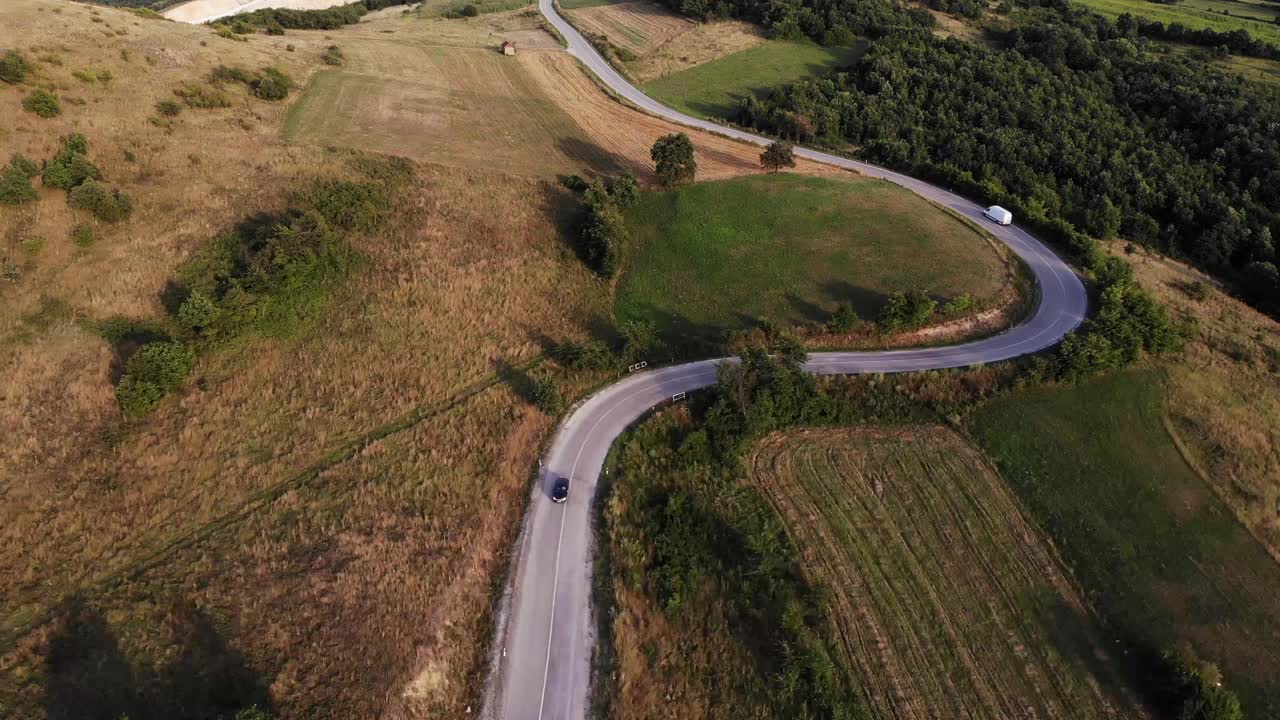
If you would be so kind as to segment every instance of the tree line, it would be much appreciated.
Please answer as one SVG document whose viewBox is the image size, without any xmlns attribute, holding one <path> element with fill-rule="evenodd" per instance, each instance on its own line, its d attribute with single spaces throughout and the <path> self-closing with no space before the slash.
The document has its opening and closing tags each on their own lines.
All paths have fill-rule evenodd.
<svg viewBox="0 0 1280 720">
<path fill-rule="evenodd" d="M 1249 302 L 1275 313 L 1280 307 L 1274 238 L 1280 231 L 1280 93 L 1185 58 L 1155 54 L 1133 22 L 1115 22 L 1068 6 L 1064 0 L 1049 0 L 1050 6 L 1027 9 L 1019 23 L 991 37 L 992 47 L 913 32 L 892 32 L 843 72 L 774 89 L 767 97 L 742 99 L 735 121 L 788 139 L 844 147 L 855 145 L 868 160 L 939 180 L 975 198 L 1003 204 L 1081 256 L 1093 252 L 1082 233 L 1096 237 L 1122 236 L 1186 260 L 1238 285 Z"/>
</svg>

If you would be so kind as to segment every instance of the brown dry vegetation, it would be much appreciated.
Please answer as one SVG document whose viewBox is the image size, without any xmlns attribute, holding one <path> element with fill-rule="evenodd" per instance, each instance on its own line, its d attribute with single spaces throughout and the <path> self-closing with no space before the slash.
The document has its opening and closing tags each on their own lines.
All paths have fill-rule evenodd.
<svg viewBox="0 0 1280 720">
<path fill-rule="evenodd" d="M 1023 515 L 1012 495 L 979 453 L 955 433 L 937 426 L 892 431 L 810 430 L 770 435 L 758 441 L 747 463 L 749 478 L 763 489 L 783 518 L 803 558 L 806 574 L 830 590 L 828 614 L 839 660 L 884 718 L 1077 718 L 1134 716 L 1129 699 L 1114 696 L 1103 686 L 1114 674 L 1086 608 L 1054 552 Z"/>
<path fill-rule="evenodd" d="M 1169 307 L 1174 317 L 1188 323 L 1189 337 L 1185 353 L 1164 365 L 1170 427 L 1188 461 L 1280 563 L 1280 324 L 1222 292 L 1209 277 L 1182 264 L 1142 251 L 1125 257 L 1134 265 L 1139 281 Z M 1196 286 L 1207 290 L 1203 299 L 1197 297 Z"/>
<path fill-rule="evenodd" d="M 634 61 L 627 63 L 627 70 L 638 82 L 644 83 L 682 71 L 755 46 L 765 42 L 765 37 L 759 28 L 751 23 L 736 21 L 718 21 L 702 23 L 643 54 Z"/>
<path fill-rule="evenodd" d="M 567 11 L 576 26 L 584 32 L 605 36 L 610 44 L 624 48 L 638 55 L 647 53 L 696 27 L 692 21 L 677 15 L 661 5 L 647 0 L 635 0 L 628 2 L 609 4 Z"/>
<path fill-rule="evenodd" d="M 17 111 L 20 90 L 0 87 L 0 114 L 18 120 L 0 136 L 0 152 L 48 158 L 62 133 L 81 131 L 108 179 L 138 200 L 134 217 L 119 226 L 100 226 L 96 244 L 78 251 L 67 237 L 76 218 L 59 192 L 45 190 L 35 205 L 0 209 L 5 255 L 26 258 L 22 280 L 5 284 L 0 311 L 0 423 L 7 431 L 0 452 L 0 613 L 5 631 L 0 652 L 0 704 L 7 718 L 40 717 L 91 705 L 110 711 L 172 712 L 174 702 L 198 702 L 190 685 L 262 687 L 235 693 L 271 704 L 285 717 L 459 716 L 474 696 L 475 672 L 487 640 L 487 599 L 523 504 L 529 469 L 550 424 L 501 382 L 438 415 L 422 410 L 448 404 L 461 390 L 537 358 L 545 338 L 581 336 L 583 324 L 607 313 L 606 288 L 593 280 L 562 242 L 561 211 L 572 198 L 554 183 L 465 168 L 419 166 L 390 226 L 376 235 L 351 239 L 365 261 L 325 314 L 298 338 L 248 341 L 202 358 L 191 383 L 147 419 L 123 423 L 111 392 L 115 351 L 81 321 L 162 316 L 160 297 L 178 265 L 212 235 L 255 212 L 280 209 L 308 177 L 351 174 L 346 153 L 280 143 L 286 106 L 258 102 L 232 86 L 233 108 L 183 111 L 168 128 L 152 123 L 154 102 L 218 64 L 278 65 L 303 81 L 330 40 L 318 32 L 233 42 L 202 29 L 50 0 L 18 0 L 0 7 L 4 43 L 34 58 L 56 55 L 63 64 L 38 63 L 36 78 L 87 100 L 48 122 Z M 66 78 L 80 66 L 110 69 L 112 83 L 82 87 Z M 22 240 L 46 238 L 40 253 L 22 256 Z M 189 672 L 192 656 L 218 671 Z M 187 690 L 167 693 L 167 677 Z"/>
</svg>

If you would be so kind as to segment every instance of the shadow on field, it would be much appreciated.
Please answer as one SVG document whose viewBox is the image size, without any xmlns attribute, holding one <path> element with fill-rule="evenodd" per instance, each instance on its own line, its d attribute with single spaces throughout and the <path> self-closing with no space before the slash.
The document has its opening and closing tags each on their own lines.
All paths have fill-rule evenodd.
<svg viewBox="0 0 1280 720">
<path fill-rule="evenodd" d="M 497 359 L 495 363 L 495 373 L 500 381 L 508 386 L 516 396 L 526 403 L 534 403 L 534 382 L 530 375 L 524 370 L 503 359 Z"/>
<path fill-rule="evenodd" d="M 1121 679 L 1125 670 L 1132 672 L 1134 667 L 1145 665 L 1151 659 L 1144 657 L 1109 657 L 1112 651 L 1103 646 L 1096 622 L 1084 614 L 1081 609 L 1072 606 L 1055 592 L 1049 604 L 1040 611 L 1042 625 L 1046 630 L 1050 644 L 1068 664 L 1085 669 L 1090 676 L 1097 679 L 1102 690 L 1116 707 L 1133 708 L 1137 702 Z M 1143 681 L 1133 684 L 1152 701 L 1150 688 L 1145 687 Z M 1133 647 L 1131 643 L 1119 643 L 1117 647 Z M 1156 655 L 1139 652 L 1137 656 Z"/>
<path fill-rule="evenodd" d="M 621 159 L 598 145 L 575 137 L 563 137 L 558 140 L 558 147 L 565 156 L 584 165 L 590 174 L 599 175 L 616 174 L 623 171 L 625 166 Z"/>
<path fill-rule="evenodd" d="M 47 680 L 46 714 L 50 720 L 166 720 L 179 717 L 202 718 L 232 717 L 240 709 L 255 706 L 265 711 L 272 711 L 264 681 L 249 668 L 242 654 L 228 646 L 207 615 L 188 600 L 176 601 L 163 618 L 170 660 L 164 666 L 135 661 L 101 611 L 76 598 L 65 605 L 59 615 L 60 619 L 48 643 L 45 669 Z"/>
<path fill-rule="evenodd" d="M 854 285 L 845 281 L 834 281 L 826 283 L 821 290 L 835 302 L 850 304 L 861 317 L 875 317 L 887 302 L 889 295 L 875 290 Z"/>
</svg>

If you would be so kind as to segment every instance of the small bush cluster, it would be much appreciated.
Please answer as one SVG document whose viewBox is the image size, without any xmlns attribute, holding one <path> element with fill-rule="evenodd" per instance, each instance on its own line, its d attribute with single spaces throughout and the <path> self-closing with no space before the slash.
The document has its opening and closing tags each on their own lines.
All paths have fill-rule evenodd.
<svg viewBox="0 0 1280 720">
<path fill-rule="evenodd" d="M 859 316 L 851 304 L 845 303 L 841 303 L 826 324 L 826 329 L 831 332 L 840 334 L 852 332 L 857 326 L 860 320 Z"/>
<path fill-rule="evenodd" d="M 105 84 L 110 82 L 114 76 L 110 71 L 105 69 L 99 70 L 82 69 L 72 72 L 73 76 L 83 82 L 90 83 L 100 82 Z"/>
<path fill-rule="evenodd" d="M 276 101 L 285 99 L 294 87 L 294 83 L 288 75 L 273 67 L 265 67 L 255 73 L 242 68 L 219 65 L 210 72 L 210 81 L 215 84 L 221 84 L 227 82 L 238 82 L 246 85 L 254 96 L 265 100 Z"/>
<path fill-rule="evenodd" d="M 1110 257 L 1099 262 L 1095 273 L 1099 296 L 1099 306 L 1095 315 L 1086 322 L 1080 331 L 1068 335 L 1058 348 L 1055 360 L 1057 377 L 1070 381 L 1076 381 L 1100 371 L 1124 366 L 1137 360 L 1145 353 L 1162 353 L 1180 349 L 1183 339 L 1170 321 L 1164 308 L 1134 280 L 1132 268 L 1119 257 Z"/>
<path fill-rule="evenodd" d="M 580 343 L 574 342 L 566 342 L 557 346 L 553 354 L 557 362 L 565 367 L 576 370 L 603 370 L 615 365 L 617 361 L 610 349 L 603 341 L 593 340 Z"/>
<path fill-rule="evenodd" d="M 639 200 L 639 185 L 630 175 L 622 175 L 611 180 L 607 185 L 599 178 L 587 184 L 575 175 L 565 181 L 567 185 L 586 184 L 582 192 L 587 211 L 578 233 L 578 254 L 588 266 L 604 277 L 612 277 L 620 267 L 622 250 L 630 235 L 621 211 Z"/>
<path fill-rule="evenodd" d="M 96 180 L 87 180 L 72 189 L 68 194 L 68 202 L 72 207 L 90 212 L 94 217 L 105 222 L 114 223 L 127 219 L 132 212 L 133 206 L 132 199 L 125 193 L 107 188 L 104 184 Z"/>
<path fill-rule="evenodd" d="M 296 204 L 315 210 L 332 226 L 341 230 L 365 232 L 374 230 L 384 222 L 391 210 L 391 202 L 384 188 L 377 183 L 358 183 L 340 180 L 318 180 L 294 197 Z"/>
<path fill-rule="evenodd" d="M 225 94 L 213 88 L 202 85 L 187 83 L 174 90 L 174 94 L 178 97 L 189 107 L 195 109 L 210 109 L 230 107 L 231 103 Z"/>
<path fill-rule="evenodd" d="M 344 54 L 340 47 L 336 45 L 329 45 L 321 56 L 322 61 L 326 64 L 333 66 L 342 66 L 345 62 Z"/>
<path fill-rule="evenodd" d="M 31 178 L 35 177 L 39 171 L 35 164 L 19 153 L 15 153 L 11 157 L 10 162 L 0 172 L 0 204 L 19 204 L 36 200 L 38 195 L 31 183 Z"/>
<path fill-rule="evenodd" d="M 30 67 L 25 57 L 17 51 L 7 51 L 0 59 L 0 80 L 9 84 L 16 84 L 24 82 Z"/>
<path fill-rule="evenodd" d="M 70 236 L 75 245 L 82 248 L 86 248 L 92 245 L 96 239 L 96 235 L 92 226 L 85 224 L 79 224 L 72 229 Z"/>
<path fill-rule="evenodd" d="M 938 303 L 921 290 L 911 290 L 893 294 L 881 311 L 878 320 L 882 329 L 887 332 L 892 332 L 920 327 L 930 320 L 936 309 Z"/>
<path fill-rule="evenodd" d="M 558 415 L 564 408 L 564 399 L 557 385 L 553 379 L 548 377 L 533 379 L 530 390 L 532 404 L 545 414 L 551 416 Z"/>
<path fill-rule="evenodd" d="M 116 387 L 116 397 L 123 413 L 129 417 L 137 417 L 149 411 L 169 393 L 179 387 L 195 365 L 195 350 L 190 346 L 179 341 L 167 340 L 148 343 L 138 350 L 128 361 L 125 372 Z"/>
<path fill-rule="evenodd" d="M 1196 657 L 1188 645 L 1178 649 L 1165 651 L 1160 658 L 1159 674 L 1164 681 L 1161 700 L 1171 715 L 1182 720 L 1242 720 L 1243 714 L 1238 698 L 1234 693 L 1222 686 L 1222 675 L 1217 667 Z"/>
<path fill-rule="evenodd" d="M 86 137 L 77 133 L 64 138 L 63 146 L 50 162 L 46 165 L 42 178 L 43 184 L 48 187 L 54 187 L 69 191 L 75 187 L 89 180 L 101 179 L 101 172 L 87 157 L 88 146 Z"/>
<path fill-rule="evenodd" d="M 46 119 L 55 117 L 61 114 L 61 106 L 57 96 L 44 89 L 36 89 L 24 98 L 21 106 L 26 110 Z"/>
<path fill-rule="evenodd" d="M 164 117 L 174 117 L 180 114 L 181 110 L 181 106 L 177 101 L 166 99 L 157 102 L 155 106 L 157 113 Z"/>
</svg>

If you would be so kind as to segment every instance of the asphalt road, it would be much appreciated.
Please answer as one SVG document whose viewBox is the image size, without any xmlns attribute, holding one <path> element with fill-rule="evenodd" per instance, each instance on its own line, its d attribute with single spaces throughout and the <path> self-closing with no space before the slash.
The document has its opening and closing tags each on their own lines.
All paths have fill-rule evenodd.
<svg viewBox="0 0 1280 720">
<path fill-rule="evenodd" d="M 588 398 L 565 419 L 543 460 L 515 559 L 515 576 L 499 626 L 484 716 L 502 720 L 582 720 L 589 709 L 590 661 L 594 637 L 590 607 L 591 513 L 598 476 L 613 441 L 633 422 L 677 394 L 713 385 L 718 364 L 733 359 L 715 359 L 638 372 Z M 1087 305 L 1085 289 L 1073 271 L 1038 240 L 1015 226 L 1000 227 L 983 219 L 982 208 L 943 189 L 885 169 L 820 152 L 796 148 L 797 155 L 894 182 L 981 224 L 1026 262 L 1039 284 L 1039 301 L 1033 316 L 1017 327 L 987 339 L 947 347 L 879 352 L 811 353 L 805 368 L 819 374 L 848 374 L 950 368 L 999 361 L 1038 351 L 1054 344 L 1083 321 Z M 618 74 L 555 9 L 550 0 L 540 0 L 540 10 L 567 40 L 570 51 L 613 90 L 641 109 L 684 125 L 762 145 L 770 140 L 678 113 L 650 99 Z M 547 497 L 558 476 L 572 478 L 568 503 L 555 505 Z"/>
</svg>

